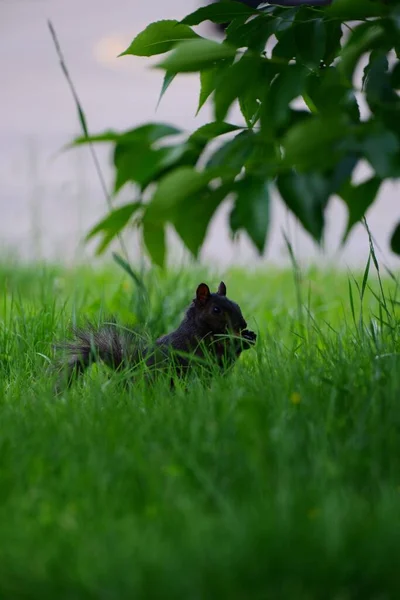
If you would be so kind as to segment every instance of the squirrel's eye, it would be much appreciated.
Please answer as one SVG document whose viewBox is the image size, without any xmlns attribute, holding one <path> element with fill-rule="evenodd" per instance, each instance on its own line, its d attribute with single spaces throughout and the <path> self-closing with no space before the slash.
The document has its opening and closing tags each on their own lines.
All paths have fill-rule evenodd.
<svg viewBox="0 0 400 600">
<path fill-rule="evenodd" d="M 213 312 L 217 314 L 221 313 L 221 309 L 217 306 L 214 306 L 213 308 Z"/>
</svg>

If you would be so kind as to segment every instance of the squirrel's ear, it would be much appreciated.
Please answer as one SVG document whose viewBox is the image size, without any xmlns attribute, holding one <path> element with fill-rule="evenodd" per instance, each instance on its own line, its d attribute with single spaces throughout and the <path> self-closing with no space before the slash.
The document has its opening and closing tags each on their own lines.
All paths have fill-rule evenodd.
<svg viewBox="0 0 400 600">
<path fill-rule="evenodd" d="M 210 292 L 209 288 L 205 283 L 201 283 L 198 287 L 196 293 L 196 298 L 198 302 L 202 305 L 206 304 L 210 296 Z"/>
<path fill-rule="evenodd" d="M 221 281 L 218 288 L 217 294 L 222 296 L 226 296 L 226 286 L 224 282 L 222 281 Z"/>
</svg>

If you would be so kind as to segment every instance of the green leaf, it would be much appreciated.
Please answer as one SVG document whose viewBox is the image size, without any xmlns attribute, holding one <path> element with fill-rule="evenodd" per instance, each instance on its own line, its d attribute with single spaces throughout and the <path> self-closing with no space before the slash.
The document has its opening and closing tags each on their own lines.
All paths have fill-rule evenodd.
<svg viewBox="0 0 400 600">
<path fill-rule="evenodd" d="M 226 44 L 216 42 L 211 40 L 201 39 L 197 40 L 182 42 L 176 45 L 173 51 L 169 54 L 165 60 L 155 66 L 172 72 L 195 72 L 213 67 L 217 63 L 222 60 L 235 57 L 236 49 Z"/>
<path fill-rule="evenodd" d="M 225 39 L 229 44 L 230 42 L 228 40 L 228 36 L 231 35 L 248 20 L 248 16 L 244 15 L 246 16 L 237 17 L 232 21 L 229 23 L 222 24 L 225 26 L 226 24 L 225 33 Z M 234 42 L 232 45 L 236 45 Z"/>
<path fill-rule="evenodd" d="M 209 97 L 214 91 L 217 85 L 224 74 L 226 69 L 233 63 L 233 57 L 220 61 L 218 65 L 214 68 L 200 71 L 200 91 L 198 107 L 196 113 L 196 117 L 199 112 Z"/>
<path fill-rule="evenodd" d="M 295 21 L 296 16 L 301 7 L 297 6 L 298 7 L 280 7 L 277 11 L 275 9 L 273 23 L 274 21 L 274 33 L 279 41 L 292 27 Z M 293 35 L 293 31 L 289 32 Z"/>
<path fill-rule="evenodd" d="M 142 208 L 142 204 L 139 202 L 133 202 L 113 210 L 103 219 L 92 228 L 86 236 L 85 240 L 88 241 L 98 234 L 103 233 L 103 239 L 96 252 L 98 255 L 102 253 L 112 241 L 128 223 L 132 216 L 138 209 Z"/>
<path fill-rule="evenodd" d="M 206 124 L 202 126 L 193 132 L 189 138 L 189 141 L 192 141 L 202 143 L 207 143 L 211 140 L 222 135 L 225 135 L 241 129 L 240 127 L 227 122 L 219 121 L 215 121 Z"/>
<path fill-rule="evenodd" d="M 215 116 L 217 120 L 223 120 L 232 104 L 244 90 L 249 90 L 253 84 L 258 84 L 260 78 L 264 75 L 263 70 L 263 65 L 264 61 L 258 57 L 244 55 L 241 59 L 232 66 L 228 68 L 216 87 L 214 96 Z"/>
<path fill-rule="evenodd" d="M 376 56 L 374 51 L 372 51 L 369 56 L 369 60 L 363 71 L 362 84 L 361 88 L 363 92 L 364 90 L 365 92 L 365 85 L 368 79 L 369 73 L 371 69 Z"/>
<path fill-rule="evenodd" d="M 234 206 L 230 216 L 230 226 L 233 233 L 243 228 L 246 231 L 261 255 L 264 251 L 269 221 L 269 207 L 270 203 L 269 186 L 269 181 L 255 177 L 247 176 L 246 178 L 236 183 L 234 188 L 237 194 Z"/>
<path fill-rule="evenodd" d="M 374 169 L 377 175 L 382 178 L 395 177 L 400 177 L 400 147 L 399 140 L 393 132 L 388 130 L 377 124 L 373 129 L 369 130 L 367 134 L 363 140 L 361 145 L 366 158 Z"/>
<path fill-rule="evenodd" d="M 326 39 L 325 24 L 322 18 L 315 18 L 315 10 L 310 14 L 310 9 L 302 9 L 298 13 L 294 30 L 294 36 L 297 53 L 297 58 L 299 62 L 311 68 L 318 68 L 325 53 L 326 45 Z"/>
<path fill-rule="evenodd" d="M 349 81 L 352 81 L 355 68 L 361 56 L 366 52 L 375 48 L 375 47 L 384 37 L 384 31 L 381 25 L 373 21 L 370 21 L 357 26 L 342 49 L 341 54 L 341 60 L 338 66 L 340 70 Z"/>
<path fill-rule="evenodd" d="M 256 134 L 253 151 L 245 163 L 246 174 L 259 178 L 266 179 L 273 179 L 280 170 L 281 160 L 281 153 L 279 145 L 270 140 L 264 138 L 258 134 Z"/>
<path fill-rule="evenodd" d="M 199 112 L 209 97 L 215 89 L 216 81 L 216 76 L 219 69 L 217 67 L 212 69 L 204 70 L 200 71 L 200 90 L 199 101 L 196 113 L 196 117 Z"/>
<path fill-rule="evenodd" d="M 146 213 L 143 219 L 143 239 L 147 250 L 153 262 L 162 268 L 164 267 L 166 250 L 165 231 L 165 224 L 157 222 L 152 222 L 151 219 L 146 218 Z"/>
<path fill-rule="evenodd" d="M 312 113 L 307 110 L 299 110 L 289 109 L 289 111 L 287 119 L 282 127 L 277 128 L 275 134 L 280 141 L 285 132 L 294 126 L 300 123 L 303 123 L 314 118 Z M 276 139 L 273 136 L 272 139 Z"/>
<path fill-rule="evenodd" d="M 175 20 L 164 20 L 152 23 L 144 30 L 136 36 L 128 48 L 118 56 L 130 55 L 141 56 L 150 56 L 165 53 L 172 49 L 176 44 L 182 40 L 191 39 L 201 37 L 188 26 L 181 24 Z"/>
<path fill-rule="evenodd" d="M 129 220 L 135 211 L 142 206 L 140 202 L 136 202 L 134 203 L 130 203 L 113 210 L 103 219 L 92 228 L 86 236 L 85 239 L 87 241 L 96 235 L 101 232 L 120 231 Z"/>
<path fill-rule="evenodd" d="M 400 90 L 400 62 L 396 62 L 390 76 L 391 85 L 392 85 L 394 89 L 399 90 Z"/>
<path fill-rule="evenodd" d="M 181 21 L 182 24 L 191 25 L 191 26 L 196 25 L 208 20 L 217 23 L 227 23 L 238 17 L 245 16 L 250 16 L 258 12 L 258 11 L 240 2 L 225 0 L 220 1 L 209 5 L 205 7 L 200 8 L 187 16 Z"/>
<path fill-rule="evenodd" d="M 203 188 L 190 197 L 187 197 L 177 210 L 171 216 L 171 220 L 178 234 L 186 246 L 196 258 L 206 236 L 208 227 L 213 216 L 218 207 L 230 190 L 229 186 L 224 185 L 212 191 L 209 187 Z"/>
<path fill-rule="evenodd" d="M 224 172 L 224 170 L 211 169 L 206 171 L 200 172 L 193 167 L 185 166 L 176 169 L 165 176 L 160 180 L 148 206 L 146 213 L 153 222 L 169 220 L 170 215 L 180 209 L 180 205 L 186 198 L 190 198 L 208 185 L 210 181 L 218 176 L 220 172 Z"/>
<path fill-rule="evenodd" d="M 263 60 L 260 65 L 259 71 L 247 86 L 243 86 L 239 93 L 238 99 L 241 112 L 249 128 L 253 128 L 255 124 L 260 118 L 266 92 L 272 80 L 279 70 L 280 66 L 271 61 Z"/>
<path fill-rule="evenodd" d="M 114 192 L 118 191 L 128 182 L 135 182 L 145 188 L 147 183 L 173 164 L 181 160 L 187 149 L 186 144 L 181 144 L 159 148 L 153 148 L 153 144 L 163 138 L 182 133 L 177 128 L 162 124 L 146 124 L 128 132 L 122 133 L 115 137 L 114 159 L 115 175 Z"/>
<path fill-rule="evenodd" d="M 276 77 L 272 82 L 262 107 L 261 118 L 262 129 L 267 133 L 272 132 L 283 126 L 288 121 L 290 110 L 290 102 L 302 94 L 308 73 L 308 69 L 303 66 L 297 65 L 288 65 Z"/>
<path fill-rule="evenodd" d="M 395 1 L 390 4 L 394 5 L 397 4 L 397 6 L 393 6 L 391 10 L 390 11 L 389 20 L 390 18 L 390 23 L 393 27 L 394 30 L 396 34 L 400 34 L 400 8 L 398 0 L 393 0 Z M 399 39 L 397 38 L 396 42 Z"/>
<path fill-rule="evenodd" d="M 282 144 L 285 152 L 284 163 L 289 166 L 294 166 L 300 170 L 304 170 L 310 168 L 326 168 L 336 163 L 345 147 L 339 147 L 338 142 L 345 140 L 349 129 L 347 121 L 344 115 L 339 114 L 326 117 L 315 116 L 292 127 L 285 136 Z"/>
<path fill-rule="evenodd" d="M 247 127 L 252 128 L 255 124 L 259 116 L 261 108 L 261 102 L 256 88 L 251 87 L 251 88 L 242 92 L 239 98 L 239 104 L 240 110 L 245 120 Z"/>
<path fill-rule="evenodd" d="M 369 62 L 364 71 L 365 89 L 365 94 L 369 107 L 375 118 L 375 121 L 379 121 L 390 131 L 394 133 L 400 140 L 400 95 L 393 88 L 392 75 L 389 71 L 389 62 L 387 54 L 390 43 L 389 43 L 371 52 Z"/>
<path fill-rule="evenodd" d="M 176 170 L 164 177 L 160 182 L 150 202 L 147 206 L 145 217 L 142 221 L 147 224 L 144 230 L 147 237 L 146 244 L 152 257 L 156 252 L 160 227 L 168 221 L 173 224 L 177 232 L 191 252 L 196 255 L 204 239 L 209 222 L 217 207 L 229 190 L 228 186 L 221 186 L 215 190 L 210 190 L 208 183 L 217 177 L 219 172 L 215 170 L 199 172 L 192 168 L 186 167 Z M 158 264 L 160 264 L 160 256 L 158 256 Z"/>
<path fill-rule="evenodd" d="M 390 245 L 391 249 L 395 254 L 400 255 L 400 223 L 398 223 L 393 233 L 390 241 Z"/>
<path fill-rule="evenodd" d="M 182 130 L 164 123 L 149 123 L 140 126 L 134 129 L 123 132 L 117 132 L 113 130 L 108 130 L 100 134 L 94 135 L 87 137 L 79 137 L 74 140 L 72 144 L 74 146 L 90 143 L 106 142 L 111 143 L 120 141 L 125 143 L 136 142 L 151 144 L 165 137 L 172 136 L 182 133 Z"/>
<path fill-rule="evenodd" d="M 328 17 L 333 17 L 336 19 L 344 21 L 353 20 L 360 20 L 372 17 L 381 16 L 385 15 L 390 8 L 382 2 L 367 0 L 334 0 L 330 6 L 326 7 L 325 12 Z"/>
<path fill-rule="evenodd" d="M 306 87 L 306 92 L 309 99 L 311 99 L 314 106 L 321 115 L 331 115 L 336 113 L 345 111 L 351 118 L 353 122 L 358 122 L 360 118 L 360 114 L 358 104 L 354 94 L 347 81 L 336 67 L 329 67 L 312 74 L 307 78 Z"/>
<path fill-rule="evenodd" d="M 69 144 L 69 148 L 92 143 L 102 143 L 100 142 L 109 143 L 113 143 L 117 141 L 120 137 L 122 133 L 112 130 L 107 130 L 102 133 L 94 135 L 86 136 L 80 136 L 76 138 Z"/>
<path fill-rule="evenodd" d="M 328 177 L 328 186 L 329 194 L 340 193 L 340 190 L 346 185 L 350 184 L 352 174 L 360 158 L 356 153 L 350 153 L 345 156 L 332 168 L 324 172 L 324 176 Z"/>
<path fill-rule="evenodd" d="M 351 230 L 356 223 L 360 221 L 374 200 L 381 184 L 381 179 L 377 177 L 373 177 L 358 185 L 353 185 L 350 183 L 344 186 L 340 192 L 340 195 L 347 205 L 349 214 L 347 227 L 343 239 L 343 243 L 345 242 Z"/>
<path fill-rule="evenodd" d="M 176 135 L 181 134 L 182 130 L 174 126 L 162 123 L 147 123 L 127 132 L 121 134 L 119 141 L 126 142 L 139 140 L 151 144 L 163 138 Z"/>
<path fill-rule="evenodd" d="M 259 16 L 244 23 L 238 23 L 236 27 L 232 26 L 237 22 L 235 22 L 226 30 L 226 42 L 237 48 L 248 48 L 258 53 L 260 53 L 264 51 L 268 40 L 274 32 L 274 25 L 273 21 L 268 19 L 263 16 Z"/>
<path fill-rule="evenodd" d="M 154 149 L 139 142 L 127 144 L 118 143 L 115 148 L 114 155 L 114 163 L 116 176 L 114 186 L 114 193 L 118 192 L 127 182 L 134 182 L 139 184 L 143 189 L 153 179 L 159 174 L 172 165 L 176 164 L 184 155 L 187 149 L 187 144 L 182 144 Z"/>
<path fill-rule="evenodd" d="M 232 171 L 233 175 L 237 175 L 254 152 L 256 136 L 251 130 L 248 131 L 244 131 L 237 135 L 234 139 L 227 142 L 217 150 L 209 159 L 207 163 L 207 168 L 224 167 Z"/>
<path fill-rule="evenodd" d="M 330 66 L 339 54 L 341 47 L 341 41 L 343 33 L 342 24 L 341 22 L 334 20 L 325 21 L 326 40 L 325 52 L 323 57 L 323 61 L 326 66 Z"/>
<path fill-rule="evenodd" d="M 306 174 L 299 174 L 292 171 L 278 176 L 277 181 L 277 187 L 282 198 L 285 203 L 315 240 L 320 242 L 324 226 L 324 211 L 329 196 L 326 179 L 318 173 Z"/>
<path fill-rule="evenodd" d="M 163 96 L 172 82 L 176 76 L 177 74 L 173 72 L 169 73 L 168 70 L 165 74 L 162 87 L 159 98 L 157 104 L 157 109 L 159 105 Z"/>
<path fill-rule="evenodd" d="M 293 31 L 289 30 L 284 32 L 282 36 L 278 40 L 272 51 L 272 59 L 276 60 L 279 62 L 288 62 L 296 56 L 296 47 L 294 38 Z"/>
<path fill-rule="evenodd" d="M 371 52 L 369 63 L 364 70 L 364 76 L 363 81 L 365 89 L 367 101 L 371 110 L 375 113 L 388 109 L 390 104 L 394 106 L 400 103 L 400 99 L 392 87 L 391 78 L 388 72 L 389 62 L 385 50 L 380 49 Z"/>
</svg>

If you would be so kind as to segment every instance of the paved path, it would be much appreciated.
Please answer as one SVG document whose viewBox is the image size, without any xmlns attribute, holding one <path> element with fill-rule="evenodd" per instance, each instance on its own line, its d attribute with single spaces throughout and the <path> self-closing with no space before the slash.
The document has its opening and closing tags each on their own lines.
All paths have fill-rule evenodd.
<svg viewBox="0 0 400 600">
<path fill-rule="evenodd" d="M 155 114 L 155 106 L 160 88 L 161 74 L 148 68 L 150 60 L 131 57 L 116 59 L 116 55 L 151 21 L 163 18 L 179 18 L 199 6 L 196 0 L 29 0 L 0 0 L 0 247 L 23 256 L 70 261 L 82 256 L 90 257 L 93 246 L 78 246 L 83 234 L 105 211 L 104 199 L 86 148 L 57 155 L 62 146 L 80 132 L 72 99 L 59 67 L 46 22 L 50 17 L 55 27 L 93 133 L 109 127 L 118 128 L 131 127 L 150 120 L 166 121 L 190 129 L 210 120 L 211 114 L 207 106 L 195 120 L 194 115 L 198 91 L 197 76 L 188 75 L 174 81 Z M 333 202 L 328 215 L 328 228 L 325 254 L 316 253 L 314 245 L 295 225 L 278 200 L 274 199 L 272 224 L 266 262 L 280 263 L 287 260 L 281 229 L 286 229 L 294 243 L 298 256 L 305 261 L 333 262 L 344 267 L 364 264 L 368 253 L 367 239 L 361 227 L 357 227 L 343 253 L 337 254 L 339 239 L 345 223 L 346 213 L 340 202 Z M 223 266 L 230 263 L 253 264 L 260 263 L 244 236 L 236 245 L 231 243 L 225 222 L 229 206 L 222 206 L 211 227 L 202 258 L 208 264 Z M 400 219 L 399 187 L 387 183 L 382 190 L 379 203 L 369 214 L 370 223 L 386 262 L 396 267 L 398 260 L 388 252 L 387 239 L 394 218 Z M 100 156 L 106 177 L 110 180 L 108 151 L 101 151 Z M 136 239 L 129 239 L 131 251 L 136 256 L 140 251 Z M 175 257 L 180 255 L 178 244 L 172 239 Z M 125 197 L 131 198 L 129 189 Z"/>
</svg>

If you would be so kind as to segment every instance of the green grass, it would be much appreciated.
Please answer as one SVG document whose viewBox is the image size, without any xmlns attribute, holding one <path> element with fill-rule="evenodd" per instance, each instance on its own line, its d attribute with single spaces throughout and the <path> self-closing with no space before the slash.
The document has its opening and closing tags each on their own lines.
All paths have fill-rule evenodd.
<svg viewBox="0 0 400 600">
<path fill-rule="evenodd" d="M 228 377 L 215 377 L 210 384 L 193 378 L 187 392 L 171 392 L 167 381 L 161 378 L 152 389 L 139 382 L 130 392 L 121 386 L 118 377 L 96 367 L 68 393 L 56 399 L 52 394 L 54 381 L 47 368 L 54 359 L 51 343 L 66 336 L 71 321 L 112 313 L 136 326 L 141 320 L 154 337 L 176 326 L 199 281 L 206 279 L 215 289 L 220 278 L 199 271 L 145 276 L 151 303 L 143 307 L 133 284 L 116 267 L 97 272 L 88 269 L 66 270 L 12 265 L 0 269 L 0 598 L 102 599 L 145 598 L 335 599 L 400 598 L 400 345 L 396 299 L 397 283 L 385 278 L 382 291 L 376 278 L 370 277 L 363 293 L 363 276 L 308 271 L 296 289 L 292 273 L 268 270 L 245 274 L 237 269 L 224 274 L 229 297 L 239 302 L 250 327 L 260 334 L 256 348 L 244 354 Z"/>
</svg>

